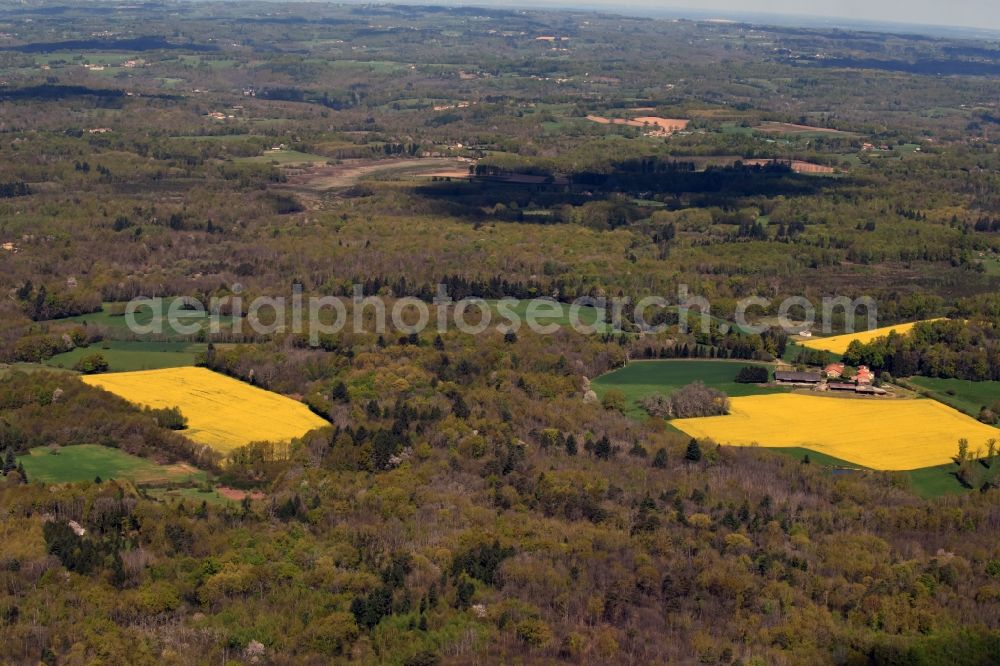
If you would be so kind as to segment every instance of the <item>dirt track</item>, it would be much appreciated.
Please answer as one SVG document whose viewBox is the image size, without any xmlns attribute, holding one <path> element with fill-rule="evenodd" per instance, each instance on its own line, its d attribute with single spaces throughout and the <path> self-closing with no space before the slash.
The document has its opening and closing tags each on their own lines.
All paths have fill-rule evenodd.
<svg viewBox="0 0 1000 666">
<path fill-rule="evenodd" d="M 785 123 L 770 121 L 766 121 L 753 128 L 758 131 L 791 134 L 816 132 L 820 133 L 841 134 L 846 133 L 836 129 L 789 123 Z"/>
<path fill-rule="evenodd" d="M 319 192 L 336 188 L 346 188 L 358 184 L 363 178 L 377 174 L 389 174 L 395 172 L 399 175 L 422 176 L 445 175 L 467 175 L 469 162 L 459 158 L 411 158 L 409 159 L 381 159 L 345 160 L 342 164 L 330 165 L 319 165 L 299 170 L 288 175 L 288 185 L 298 189 L 305 189 Z"/>
<path fill-rule="evenodd" d="M 760 166 L 776 162 L 789 164 L 793 172 L 800 173 L 834 173 L 835 169 L 831 167 L 799 160 L 791 160 L 751 159 L 745 159 L 742 164 L 749 165 L 756 165 Z"/>
</svg>

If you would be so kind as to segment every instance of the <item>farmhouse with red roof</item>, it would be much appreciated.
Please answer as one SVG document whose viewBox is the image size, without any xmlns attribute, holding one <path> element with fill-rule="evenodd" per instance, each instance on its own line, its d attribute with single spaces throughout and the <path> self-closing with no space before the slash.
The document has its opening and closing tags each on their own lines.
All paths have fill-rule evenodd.
<svg viewBox="0 0 1000 666">
<path fill-rule="evenodd" d="M 836 379 L 842 377 L 845 367 L 844 363 L 829 363 L 824 369 L 824 373 L 827 378 Z"/>
</svg>

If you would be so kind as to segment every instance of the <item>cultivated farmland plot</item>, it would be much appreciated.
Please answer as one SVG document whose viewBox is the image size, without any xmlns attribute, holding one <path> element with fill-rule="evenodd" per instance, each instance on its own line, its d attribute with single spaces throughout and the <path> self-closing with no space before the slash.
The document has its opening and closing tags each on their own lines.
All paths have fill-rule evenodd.
<svg viewBox="0 0 1000 666">
<path fill-rule="evenodd" d="M 590 385 L 601 399 L 609 389 L 621 390 L 627 400 L 629 414 L 641 418 L 646 415 L 638 403 L 655 394 L 668 395 L 686 385 L 699 381 L 710 387 L 718 389 L 730 396 L 756 395 L 784 391 L 785 388 L 736 383 L 735 378 L 742 367 L 763 365 L 750 361 L 708 360 L 686 359 L 632 361 L 629 365 L 596 378 Z"/>
<path fill-rule="evenodd" d="M 156 408 L 178 407 L 188 421 L 188 429 L 183 432 L 189 438 L 224 453 L 254 441 L 282 442 L 301 436 L 313 429 L 324 426 L 328 423 L 296 400 L 261 389 L 203 368 L 184 367 L 145 371 L 86 376 L 84 382 L 105 389 L 133 403 Z"/>
<path fill-rule="evenodd" d="M 632 119 L 614 118 L 609 118 L 593 115 L 587 115 L 587 120 L 601 124 L 610 124 L 621 125 L 644 128 L 660 132 L 667 133 L 684 130 L 690 121 L 688 119 L 666 118 L 655 116 L 643 116 Z"/>
<path fill-rule="evenodd" d="M 910 332 L 918 322 L 909 322 L 865 331 L 821 338 L 804 339 L 796 341 L 799 345 L 813 349 L 827 351 L 837 354 L 845 353 L 850 343 L 857 340 L 865 345 L 878 338 L 887 336 L 891 332 L 895 331 L 898 335 L 904 335 Z"/>
<path fill-rule="evenodd" d="M 797 394 L 777 394 L 731 398 L 729 415 L 703 418 L 677 419 L 670 423 L 695 438 L 710 438 L 724 445 L 775 447 L 803 447 L 874 469 L 889 470 L 909 470 L 945 464 L 956 454 L 960 437 L 968 439 L 972 451 L 984 446 L 990 438 L 1000 438 L 1000 430 L 981 423 L 947 406 L 932 400 L 885 400 L 826 397 Z"/>
</svg>

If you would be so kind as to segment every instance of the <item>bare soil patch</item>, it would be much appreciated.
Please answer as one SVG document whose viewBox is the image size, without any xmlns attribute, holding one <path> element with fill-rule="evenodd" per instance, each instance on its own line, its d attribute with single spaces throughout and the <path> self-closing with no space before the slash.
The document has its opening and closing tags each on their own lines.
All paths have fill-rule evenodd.
<svg viewBox="0 0 1000 666">
<path fill-rule="evenodd" d="M 642 116 L 631 119 L 619 118 L 609 118 L 593 115 L 589 115 L 585 117 L 590 121 L 602 124 L 609 124 L 622 125 L 634 127 L 645 127 L 663 133 L 670 133 L 683 130 L 687 127 L 689 120 L 685 119 L 667 118 L 656 116 Z"/>
</svg>

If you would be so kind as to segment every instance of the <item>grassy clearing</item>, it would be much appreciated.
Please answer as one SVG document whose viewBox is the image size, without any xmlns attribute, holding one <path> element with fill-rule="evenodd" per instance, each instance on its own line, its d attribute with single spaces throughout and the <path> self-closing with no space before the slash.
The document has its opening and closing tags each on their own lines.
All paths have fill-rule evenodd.
<svg viewBox="0 0 1000 666">
<path fill-rule="evenodd" d="M 167 501 L 173 500 L 199 503 L 203 500 L 216 505 L 228 505 L 234 503 L 212 487 L 210 474 L 184 463 L 164 465 L 109 447 L 97 445 L 77 445 L 59 448 L 55 455 L 48 447 L 39 447 L 17 458 L 23 465 L 30 481 L 50 484 L 87 482 L 99 477 L 103 482 L 115 479 L 128 481 L 142 488 L 145 493 L 157 499 Z"/>
<path fill-rule="evenodd" d="M 987 440 L 1000 437 L 1000 430 L 981 423 L 947 406 L 932 400 L 855 399 L 798 394 L 739 397 L 732 399 L 730 414 L 723 416 L 674 420 L 673 425 L 693 437 L 710 438 L 722 444 L 740 446 L 803 447 L 866 467 L 883 470 L 910 470 L 947 464 L 956 453 L 959 438 L 967 438 L 973 451 L 984 446 Z"/>
<path fill-rule="evenodd" d="M 46 365 L 71 369 L 79 359 L 94 354 L 100 354 L 109 362 L 109 372 L 120 372 L 188 366 L 194 366 L 198 354 L 207 350 L 207 344 L 191 344 L 183 342 L 111 341 L 107 341 L 84 347 L 80 347 L 53 357 L 45 362 Z"/>
<path fill-rule="evenodd" d="M 634 416 L 641 416 L 646 414 L 639 405 L 640 401 L 656 393 L 667 395 L 678 389 L 695 381 L 701 381 L 706 385 L 723 391 L 729 396 L 747 396 L 783 392 L 781 388 L 763 387 L 752 384 L 739 384 L 734 381 L 739 369 L 747 365 L 764 365 L 760 363 L 722 360 L 671 360 L 633 361 L 627 366 L 596 378 L 590 385 L 601 399 L 610 389 L 618 389 L 625 395 L 628 405 L 628 413 Z"/>
<path fill-rule="evenodd" d="M 968 489 L 961 484 L 956 474 L 957 467 L 954 463 L 912 470 L 905 473 L 911 488 L 917 495 L 927 498 L 945 495 L 955 495 L 965 493 Z"/>
<path fill-rule="evenodd" d="M 84 325 L 91 325 L 112 328 L 127 328 L 127 324 L 123 313 L 124 303 L 104 302 L 101 311 L 54 320 L 53 323 L 74 323 Z M 153 315 L 151 311 L 145 308 L 135 313 L 137 322 L 142 320 L 146 323 L 151 320 Z"/>
<path fill-rule="evenodd" d="M 338 60 L 326 61 L 323 63 L 334 70 L 349 71 L 353 70 L 368 71 L 375 74 L 390 74 L 408 71 L 409 63 L 405 63 L 393 61 L 365 60 L 344 60 Z"/>
<path fill-rule="evenodd" d="M 958 379 L 945 379 L 914 376 L 907 379 L 906 382 L 926 391 L 928 396 L 977 418 L 982 407 L 991 405 L 1000 400 L 1000 381 L 988 381 L 976 382 Z"/>
<path fill-rule="evenodd" d="M 970 490 L 959 481 L 956 473 L 958 468 L 953 462 L 947 464 L 898 472 L 905 481 L 910 490 L 921 497 L 926 498 L 961 494 Z M 790 457 L 800 462 L 808 454 L 810 463 L 829 468 L 836 473 L 849 473 L 849 470 L 871 471 L 869 468 L 819 452 L 800 447 L 768 447 L 768 450 Z M 996 470 L 1000 469 L 1000 465 L 995 465 L 993 470 L 981 466 L 984 478 L 996 479 L 999 475 Z"/>
<path fill-rule="evenodd" d="M 97 476 L 103 480 L 116 479 L 125 479 L 137 484 L 174 483 L 202 483 L 208 480 L 207 473 L 185 464 L 163 465 L 126 453 L 117 449 L 98 445 L 77 445 L 60 448 L 55 454 L 47 447 L 38 447 L 17 459 L 23 464 L 29 480 L 47 483 L 65 483 L 85 481 L 93 481 Z"/>
<path fill-rule="evenodd" d="M 605 321 L 606 313 L 605 308 L 582 306 L 573 312 L 573 305 L 546 299 L 529 299 L 525 300 L 505 299 L 507 303 L 506 310 L 515 314 L 524 323 L 527 319 L 527 314 L 530 304 L 537 303 L 534 307 L 535 320 L 541 327 L 553 324 L 561 326 L 571 326 L 575 321 L 588 329 L 593 327 L 595 333 L 606 333 L 610 327 Z M 711 325 L 715 325 L 720 330 L 738 330 L 746 332 L 745 328 L 719 317 L 709 314 L 707 317 Z M 486 300 L 493 312 L 493 317 L 499 316 L 498 300 Z M 701 326 L 700 315 L 695 311 L 691 316 L 691 322 L 693 329 Z M 534 214 L 540 216 L 551 214 L 547 211 L 526 211 L 525 215 Z M 672 306 L 665 309 L 677 312 L 677 308 Z M 499 323 L 504 320 L 493 319 L 494 323 Z"/>
<path fill-rule="evenodd" d="M 802 345 L 792 340 L 789 340 L 782 356 L 781 360 L 787 363 L 796 363 L 805 349 Z M 840 359 L 840 355 L 829 352 L 825 352 L 825 362 L 835 362 Z"/>
<path fill-rule="evenodd" d="M 261 155 L 252 157 L 240 158 L 234 161 L 240 162 L 261 163 L 276 163 L 280 165 L 298 164 L 305 163 L 325 163 L 333 159 L 322 155 L 311 154 L 293 150 L 269 150 Z"/>
<path fill-rule="evenodd" d="M 80 65 L 84 63 L 99 65 L 119 65 L 127 60 L 133 59 L 137 56 L 115 51 L 106 52 L 94 51 L 63 51 L 58 50 L 48 53 L 34 54 L 34 59 L 37 64 L 57 64 Z"/>
<path fill-rule="evenodd" d="M 733 122 L 722 123 L 720 131 L 724 134 L 732 135 L 753 136 L 753 128 L 748 126 L 743 126 Z"/>
<path fill-rule="evenodd" d="M 185 367 L 145 371 L 84 376 L 83 381 L 116 394 L 131 402 L 156 408 L 178 407 L 187 419 L 189 427 L 183 433 L 189 438 L 224 453 L 254 441 L 283 442 L 328 424 L 301 403 L 290 398 L 261 389 L 203 368 Z"/>
<path fill-rule="evenodd" d="M 994 461 L 990 466 L 978 461 L 973 463 L 975 483 L 978 487 L 969 488 L 960 482 L 957 475 L 957 465 L 949 464 L 909 471 L 905 473 L 914 492 L 923 497 L 934 497 L 944 495 L 960 494 L 968 491 L 979 492 L 978 486 L 985 482 L 997 483 L 1000 479 L 1000 462 Z"/>
<path fill-rule="evenodd" d="M 233 67 L 237 62 L 231 59 L 208 56 L 186 54 L 178 56 L 177 60 L 186 65 L 207 67 L 211 69 L 227 69 Z"/>
<path fill-rule="evenodd" d="M 52 367 L 39 363 L 18 362 L 10 364 L 0 364 L 0 379 L 2 379 L 12 372 L 18 371 L 23 372 L 54 371 L 61 372 L 69 372 L 56 367 Z"/>
<path fill-rule="evenodd" d="M 175 308 L 179 323 L 189 325 L 202 322 L 203 326 L 208 324 L 209 318 L 208 313 L 203 311 L 180 309 L 180 298 L 163 298 L 157 312 L 150 307 L 143 306 L 138 308 L 134 314 L 135 323 L 141 326 L 154 325 L 162 320 L 164 333 L 170 332 L 165 320 L 169 314 L 171 308 Z M 99 326 L 107 328 L 127 331 L 129 326 L 127 319 L 124 315 L 126 303 L 104 302 L 101 311 L 56 320 L 52 323 L 75 323 L 88 326 Z"/>
<path fill-rule="evenodd" d="M 811 464 L 817 464 L 822 466 L 840 469 L 869 469 L 854 463 L 821 452 L 806 448 L 800 447 L 763 447 L 768 449 L 795 459 L 802 463 L 803 458 L 808 455 Z"/>
<path fill-rule="evenodd" d="M 522 321 L 522 325 L 526 325 L 530 306 L 533 320 L 540 326 L 556 325 L 561 326 L 570 326 L 576 322 L 585 327 L 595 327 L 597 333 L 605 331 L 607 327 L 604 322 L 605 312 L 603 308 L 583 306 L 571 312 L 571 305 L 554 301 L 504 299 L 502 303 L 497 300 L 487 300 L 492 312 L 491 317 L 498 318 L 493 320 L 497 323 L 501 323 L 511 316 L 511 313 Z M 505 312 L 499 312 L 502 304 Z"/>
<path fill-rule="evenodd" d="M 194 134 L 188 135 L 180 135 L 169 137 L 173 139 L 199 141 L 230 142 L 236 142 L 251 139 L 267 139 L 266 135 L 258 134 L 204 134 L 202 135 Z"/>
<path fill-rule="evenodd" d="M 173 501 L 199 504 L 204 501 L 212 505 L 230 505 L 236 502 L 221 495 L 214 488 L 210 491 L 202 487 L 176 487 L 174 488 L 149 488 L 145 489 L 146 494 L 161 501 Z"/>
<path fill-rule="evenodd" d="M 184 300 L 179 297 L 161 298 L 156 305 L 143 305 L 137 308 L 134 314 L 134 324 L 139 328 L 133 329 L 124 314 L 126 303 L 116 302 L 104 302 L 101 311 L 51 321 L 51 323 L 71 324 L 102 329 L 104 339 L 132 340 L 153 338 L 178 342 L 190 340 L 191 334 L 199 329 L 207 331 L 215 318 L 221 328 L 232 324 L 231 318 L 227 316 L 214 317 L 204 310 L 183 309 Z M 171 316 L 175 316 L 177 331 L 171 324 Z"/>
<path fill-rule="evenodd" d="M 993 253 L 988 254 L 982 253 L 978 264 L 982 267 L 984 273 L 989 276 L 1000 276 L 1000 255 Z"/>
</svg>

